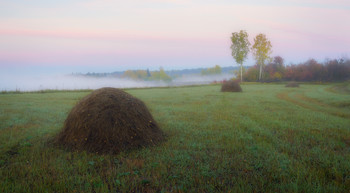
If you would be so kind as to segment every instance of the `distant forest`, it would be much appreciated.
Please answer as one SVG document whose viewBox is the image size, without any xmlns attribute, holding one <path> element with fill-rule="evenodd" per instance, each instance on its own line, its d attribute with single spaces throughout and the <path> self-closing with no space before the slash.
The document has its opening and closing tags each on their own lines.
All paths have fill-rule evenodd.
<svg viewBox="0 0 350 193">
<path fill-rule="evenodd" d="M 166 71 L 161 66 L 160 69 L 155 71 L 145 70 L 134 70 L 118 71 L 110 73 L 97 73 L 77 74 L 75 75 L 80 75 L 94 77 L 108 77 L 129 78 L 135 80 L 142 80 L 146 81 L 151 80 L 155 80 L 170 81 L 175 78 L 184 76 L 197 75 L 202 75 L 202 76 L 222 74 L 224 73 L 226 74 L 230 74 L 234 75 L 234 72 L 238 70 L 238 67 L 234 66 L 226 67 L 221 67 L 218 65 L 213 66 L 215 67 L 209 68 L 197 68 L 193 69 L 173 70 Z"/>
<path fill-rule="evenodd" d="M 345 58 L 337 59 L 333 59 L 327 60 L 322 63 L 320 63 L 313 59 L 307 60 L 306 62 L 285 66 L 283 57 L 277 56 L 273 58 L 272 62 L 263 67 L 263 73 L 262 82 L 288 81 L 312 81 L 323 82 L 344 81 L 350 79 L 350 60 Z M 249 68 L 244 72 L 243 77 L 243 81 L 258 81 L 259 72 L 258 65 L 256 65 Z"/>
<path fill-rule="evenodd" d="M 276 56 L 268 64 L 263 66 L 263 70 L 261 82 L 295 81 L 312 82 L 330 82 L 350 80 L 350 60 L 346 58 L 336 59 L 328 59 L 321 63 L 313 59 L 308 60 L 305 62 L 297 64 L 285 65 L 283 57 Z M 238 79 L 240 79 L 239 66 L 223 67 L 217 65 L 211 68 L 200 68 L 192 69 L 174 70 L 166 71 L 161 67 L 158 71 L 140 70 L 130 70 L 107 73 L 97 73 L 77 74 L 79 75 L 97 77 L 108 77 L 129 78 L 135 80 L 142 80 L 146 81 L 153 80 L 170 81 L 175 78 L 184 76 L 197 75 L 207 76 L 208 75 L 216 75 L 224 73 L 231 74 Z M 259 81 L 259 68 L 258 64 L 253 66 L 245 66 L 243 69 L 243 81 L 252 82 Z"/>
</svg>

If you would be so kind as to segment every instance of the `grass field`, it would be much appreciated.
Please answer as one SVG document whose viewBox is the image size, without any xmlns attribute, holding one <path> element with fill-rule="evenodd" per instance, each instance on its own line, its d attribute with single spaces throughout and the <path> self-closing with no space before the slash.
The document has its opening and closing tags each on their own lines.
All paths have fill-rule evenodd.
<svg viewBox="0 0 350 193">
<path fill-rule="evenodd" d="M 350 84 L 310 85 L 302 84 L 300 88 L 287 88 L 280 84 L 242 84 L 243 93 L 221 93 L 219 85 L 171 88 L 131 89 L 126 91 L 144 101 L 163 130 L 168 136 L 168 140 L 159 146 L 126 152 L 116 155 L 101 155 L 84 152 L 71 152 L 48 145 L 46 141 L 59 132 L 69 111 L 82 97 L 87 95 L 90 91 L 51 92 L 33 93 L 0 93 L 0 192 L 350 192 Z"/>
</svg>

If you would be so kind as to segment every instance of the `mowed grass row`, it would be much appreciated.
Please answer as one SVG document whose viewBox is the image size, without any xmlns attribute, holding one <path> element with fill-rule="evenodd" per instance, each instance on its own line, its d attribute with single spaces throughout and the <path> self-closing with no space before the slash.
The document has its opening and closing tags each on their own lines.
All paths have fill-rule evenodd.
<svg viewBox="0 0 350 193">
<path fill-rule="evenodd" d="M 282 85 L 272 84 L 242 85 L 243 93 L 221 93 L 219 85 L 172 88 L 132 89 L 126 91 L 144 101 L 160 126 L 168 136 L 168 140 L 159 146 L 126 152 L 116 155 L 101 155 L 82 152 L 70 152 L 48 145 L 46 141 L 59 132 L 69 111 L 82 98 L 90 92 L 65 92 L 10 94 L 0 94 L 0 192 L 168 192 L 344 192 L 350 192 L 350 93 L 338 89 L 339 85 L 303 85 L 299 88 L 286 88 Z"/>
</svg>

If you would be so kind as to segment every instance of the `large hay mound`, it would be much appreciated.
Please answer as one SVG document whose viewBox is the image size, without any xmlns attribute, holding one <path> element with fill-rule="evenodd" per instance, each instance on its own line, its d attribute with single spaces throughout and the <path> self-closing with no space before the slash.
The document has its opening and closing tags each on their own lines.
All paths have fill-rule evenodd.
<svg viewBox="0 0 350 193">
<path fill-rule="evenodd" d="M 119 89 L 113 88 L 102 88 L 92 92 L 92 93 L 82 99 L 71 111 L 65 121 L 63 129 L 55 139 L 55 143 L 70 149 L 79 150 L 85 150 L 98 153 L 118 153 L 125 150 L 154 145 L 164 140 L 164 134 L 159 128 L 146 106 L 142 101 Z"/>
<path fill-rule="evenodd" d="M 230 81 L 223 82 L 221 89 L 221 92 L 242 92 L 242 88 L 240 86 L 238 82 L 230 80 Z"/>
<path fill-rule="evenodd" d="M 299 83 L 295 82 L 290 82 L 286 84 L 285 87 L 299 87 Z"/>
</svg>

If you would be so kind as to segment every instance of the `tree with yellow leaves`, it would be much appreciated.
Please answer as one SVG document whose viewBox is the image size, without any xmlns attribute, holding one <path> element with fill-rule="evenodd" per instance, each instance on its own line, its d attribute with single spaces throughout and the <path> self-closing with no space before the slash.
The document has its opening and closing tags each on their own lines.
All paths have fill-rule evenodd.
<svg viewBox="0 0 350 193">
<path fill-rule="evenodd" d="M 266 62 L 268 62 L 267 63 L 272 61 L 272 59 L 270 56 L 272 52 L 272 47 L 271 43 L 267 38 L 265 34 L 258 34 L 254 39 L 254 44 L 252 47 L 252 51 L 256 61 L 259 67 L 259 81 L 263 80 L 262 79 L 263 73 L 263 68 Z"/>
</svg>

